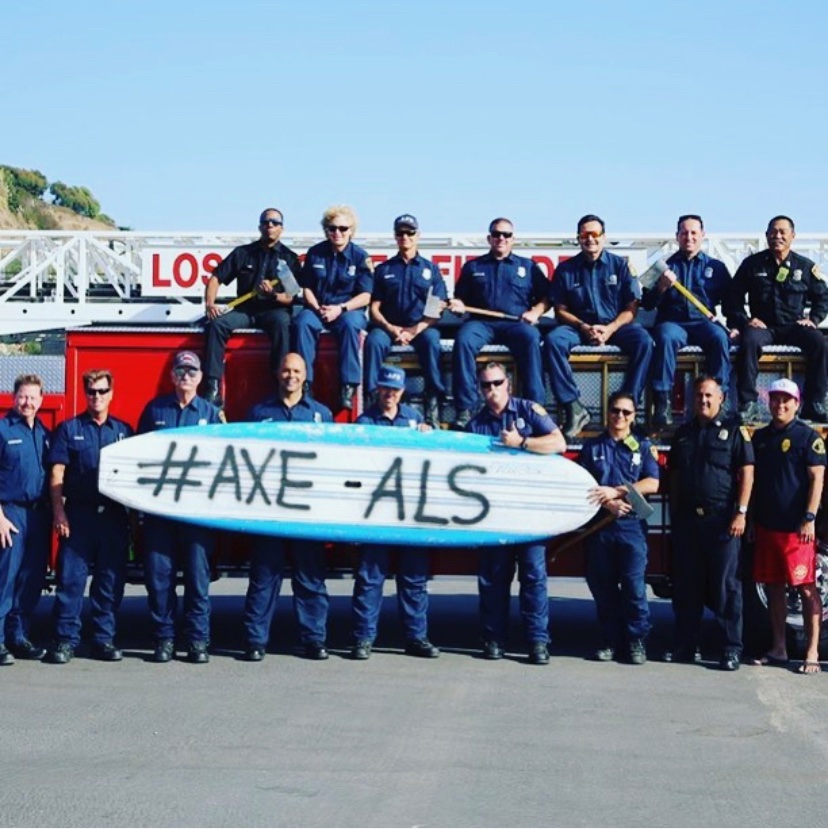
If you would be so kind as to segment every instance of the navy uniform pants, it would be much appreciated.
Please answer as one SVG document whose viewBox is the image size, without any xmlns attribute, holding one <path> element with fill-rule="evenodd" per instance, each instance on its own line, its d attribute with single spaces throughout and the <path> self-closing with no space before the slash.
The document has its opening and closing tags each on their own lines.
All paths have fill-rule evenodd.
<svg viewBox="0 0 828 829">
<path fill-rule="evenodd" d="M 293 569 L 292 582 L 294 610 L 299 628 L 301 641 L 304 645 L 325 643 L 329 599 L 325 583 L 324 545 L 320 542 L 300 540 L 288 540 L 271 536 L 255 536 L 252 547 L 249 583 L 245 601 L 244 626 L 249 647 L 266 647 L 270 636 L 270 629 L 281 588 L 288 555 L 292 558 Z"/>
<path fill-rule="evenodd" d="M 525 638 L 529 644 L 549 642 L 549 607 L 547 589 L 546 552 L 544 543 L 483 547 L 479 549 L 478 580 L 480 612 L 484 640 L 505 644 L 508 624 L 511 584 L 517 567 L 519 583 L 519 604 Z"/>
<path fill-rule="evenodd" d="M 719 629 L 723 651 L 742 652 L 742 590 L 739 575 L 740 538 L 731 536 L 728 531 L 731 512 L 726 510 L 724 515 L 700 517 L 694 515 L 677 517 L 673 525 L 672 541 L 673 607 L 675 618 L 675 650 L 693 653 L 699 643 L 700 631 L 705 605 L 713 612 Z"/>
<path fill-rule="evenodd" d="M 650 629 L 650 617 L 646 591 L 645 575 L 647 560 L 646 524 L 635 518 L 624 518 L 614 522 L 585 540 L 587 583 L 594 599 L 604 645 L 614 647 L 634 640 L 645 639 Z"/>
<path fill-rule="evenodd" d="M 69 538 L 61 538 L 57 562 L 57 584 L 53 609 L 53 618 L 56 640 L 77 647 L 81 638 L 81 618 L 84 593 L 91 565 L 94 571 L 89 593 L 93 639 L 98 644 L 113 642 L 116 632 L 116 615 L 123 596 L 129 545 L 128 517 L 125 509 L 121 505 L 110 504 L 100 507 L 93 504 L 72 504 L 67 501 L 66 512 L 70 530 Z"/>
<path fill-rule="evenodd" d="M 546 395 L 543 380 L 543 364 L 540 346 L 540 332 L 538 326 L 522 322 L 497 321 L 493 322 L 473 319 L 463 323 L 457 332 L 453 350 L 453 387 L 457 410 L 475 410 L 479 401 L 476 356 L 485 345 L 498 344 L 507 346 L 515 358 L 520 386 L 520 396 L 541 404 L 545 403 Z"/>
<path fill-rule="evenodd" d="M 569 359 L 569 354 L 574 347 L 588 344 L 576 329 L 567 324 L 558 324 L 549 332 L 544 341 L 545 352 L 549 371 L 551 389 L 558 403 L 564 405 L 571 403 L 580 398 L 580 394 Z M 631 323 L 620 328 L 608 340 L 609 345 L 617 346 L 628 358 L 628 367 L 625 377 L 623 390 L 632 396 L 637 406 L 641 403 L 642 392 L 646 384 L 654 347 L 652 339 L 645 329 L 637 323 Z"/>
<path fill-rule="evenodd" d="M 726 331 L 719 325 L 706 320 L 698 320 L 684 323 L 664 322 L 654 327 L 652 334 L 655 344 L 651 369 L 653 390 L 661 392 L 668 392 L 672 390 L 675 376 L 679 349 L 689 344 L 701 347 L 705 356 L 705 371 L 718 381 L 725 393 L 729 390 L 731 368 L 729 352 L 730 340 Z"/>
<path fill-rule="evenodd" d="M 423 374 L 426 392 L 443 396 L 446 390 L 441 376 L 440 365 L 441 352 L 439 331 L 433 326 L 421 332 L 412 340 L 411 345 L 417 355 Z M 365 343 L 364 360 L 365 392 L 370 393 L 376 389 L 380 367 L 393 344 L 390 335 L 383 329 L 376 327 L 370 330 Z"/>
<path fill-rule="evenodd" d="M 427 615 L 428 603 L 427 582 L 429 563 L 428 555 L 420 549 L 402 546 L 392 547 L 376 545 L 364 545 L 362 551 L 360 561 L 356 574 L 352 602 L 352 617 L 355 640 L 373 642 L 376 637 L 384 583 L 390 571 L 392 555 L 396 557 L 397 608 L 407 641 L 427 639 Z"/>
<path fill-rule="evenodd" d="M 361 385 L 360 336 L 367 326 L 367 322 L 364 308 L 343 313 L 334 322 L 327 325 L 336 338 L 339 351 L 340 384 Z M 293 349 L 303 357 L 307 366 L 307 377 L 309 385 L 313 383 L 314 368 L 318 339 L 325 325 L 313 310 L 306 308 L 299 313 L 294 322 L 293 333 Z"/>
<path fill-rule="evenodd" d="M 209 379 L 220 379 L 223 374 L 226 343 L 234 331 L 241 328 L 262 328 L 267 334 L 271 342 L 270 357 L 270 368 L 273 373 L 277 372 L 283 358 L 288 352 L 291 315 L 291 309 L 286 306 L 275 306 L 264 310 L 232 310 L 207 323 L 205 330 L 205 376 Z"/>
<path fill-rule="evenodd" d="M 184 586 L 183 610 L 184 614 L 183 633 L 187 645 L 198 642 L 209 643 L 210 639 L 210 560 L 215 548 L 213 530 L 164 518 L 147 515 L 144 520 L 144 560 L 145 580 L 156 642 L 167 639 L 174 639 L 177 598 L 176 587 L 177 570 L 182 570 Z"/>
<path fill-rule="evenodd" d="M 0 548 L 0 642 L 13 646 L 28 639 L 31 620 L 43 589 L 45 578 L 52 524 L 52 512 L 43 501 L 33 506 L 24 506 L 8 503 L 3 505 L 4 514 L 19 531 L 12 534 L 12 545 L 8 548 Z"/>
</svg>

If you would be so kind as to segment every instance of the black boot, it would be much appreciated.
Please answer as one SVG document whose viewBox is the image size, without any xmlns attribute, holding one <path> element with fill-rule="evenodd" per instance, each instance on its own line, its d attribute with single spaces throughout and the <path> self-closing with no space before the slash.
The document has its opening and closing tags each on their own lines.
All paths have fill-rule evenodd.
<svg viewBox="0 0 828 829">
<path fill-rule="evenodd" d="M 219 407 L 221 407 L 223 403 L 220 391 L 220 379 L 214 378 L 207 378 L 205 391 L 203 396 L 205 400 Z"/>
<path fill-rule="evenodd" d="M 673 425 L 672 404 L 670 393 L 666 391 L 654 391 L 654 410 L 652 422 L 653 427 L 658 429 L 668 427 Z"/>
<path fill-rule="evenodd" d="M 590 421 L 590 417 L 589 413 L 579 400 L 576 400 L 564 405 L 564 424 L 563 433 L 566 440 L 569 441 L 573 440 Z"/>
</svg>

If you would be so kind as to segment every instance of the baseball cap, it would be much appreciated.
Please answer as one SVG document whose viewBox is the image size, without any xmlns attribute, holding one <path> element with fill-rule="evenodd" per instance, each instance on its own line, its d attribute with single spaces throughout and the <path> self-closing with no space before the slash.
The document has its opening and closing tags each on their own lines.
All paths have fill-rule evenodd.
<svg viewBox="0 0 828 829">
<path fill-rule="evenodd" d="M 399 390 L 405 388 L 405 383 L 406 375 L 404 370 L 395 366 L 383 365 L 380 370 L 377 383 L 380 386 Z"/>
<path fill-rule="evenodd" d="M 181 351 L 176 354 L 173 365 L 173 369 L 184 368 L 193 368 L 200 371 L 201 369 L 201 363 L 198 355 L 191 351 Z"/>
<path fill-rule="evenodd" d="M 800 400 L 800 391 L 798 385 L 794 382 L 785 378 L 774 381 L 770 386 L 768 394 L 781 393 L 786 394 L 794 398 L 798 401 Z"/>
<path fill-rule="evenodd" d="M 407 227 L 417 231 L 419 227 L 417 220 L 415 217 L 409 214 L 404 214 L 397 217 L 394 221 L 394 231 L 401 227 Z"/>
</svg>

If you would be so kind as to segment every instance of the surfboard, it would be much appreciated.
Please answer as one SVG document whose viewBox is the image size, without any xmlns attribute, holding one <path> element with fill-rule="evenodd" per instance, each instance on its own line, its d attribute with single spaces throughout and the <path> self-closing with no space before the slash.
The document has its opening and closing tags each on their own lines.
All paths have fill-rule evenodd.
<svg viewBox="0 0 828 829">
<path fill-rule="evenodd" d="M 597 511 L 587 500 L 587 493 L 596 481 L 577 464 L 559 455 L 539 455 L 503 447 L 496 439 L 471 434 L 362 425 L 302 423 L 232 423 L 163 430 L 134 437 L 105 447 L 100 454 L 99 491 L 133 509 L 224 530 L 331 541 L 442 546 L 488 545 L 526 542 L 547 538 L 582 527 Z"/>
</svg>

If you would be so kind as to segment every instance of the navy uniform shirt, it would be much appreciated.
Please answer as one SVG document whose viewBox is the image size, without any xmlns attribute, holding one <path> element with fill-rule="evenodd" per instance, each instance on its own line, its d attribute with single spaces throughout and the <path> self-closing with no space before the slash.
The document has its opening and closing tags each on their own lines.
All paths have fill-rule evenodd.
<svg viewBox="0 0 828 829">
<path fill-rule="evenodd" d="M 274 396 L 263 402 L 255 405 L 248 414 L 246 420 L 250 422 L 324 422 L 329 423 L 333 421 L 332 413 L 327 407 L 311 398 L 304 396 L 292 407 L 287 406 L 281 398 Z"/>
<path fill-rule="evenodd" d="M 98 489 L 98 473 L 100 462 L 100 452 L 102 448 L 133 436 L 133 428 L 126 423 L 109 415 L 100 426 L 87 411 L 60 424 L 55 431 L 48 460 L 50 464 L 61 464 L 65 466 L 63 493 L 68 504 L 98 504 L 109 500 L 100 495 Z"/>
<path fill-rule="evenodd" d="M 24 504 L 44 500 L 47 494 L 46 464 L 50 443 L 50 433 L 39 419 L 35 417 L 34 426 L 30 429 L 24 418 L 12 410 L 0 421 L 0 504 L 17 503 Z"/>
<path fill-rule="evenodd" d="M 447 289 L 441 272 L 432 262 L 418 254 L 408 263 L 398 254 L 377 266 L 374 275 L 374 283 L 372 301 L 380 301 L 380 312 L 390 324 L 401 326 L 411 326 L 423 320 L 423 313 L 429 292 L 435 297 L 441 300 L 447 300 Z"/>
<path fill-rule="evenodd" d="M 192 401 L 182 409 L 174 393 L 157 397 L 148 403 L 143 411 L 139 421 L 138 432 L 140 434 L 162 429 L 211 424 L 222 422 L 219 409 L 199 396 L 194 397 Z"/>
<path fill-rule="evenodd" d="M 511 254 L 499 261 L 490 252 L 466 263 L 463 267 L 454 289 L 454 296 L 470 306 L 503 312 L 511 315 L 520 316 L 546 297 L 548 289 L 548 281 L 539 266 L 530 259 Z"/>
<path fill-rule="evenodd" d="M 799 530 L 807 510 L 809 485 L 808 467 L 826 466 L 826 453 L 824 441 L 813 429 L 796 417 L 792 422 L 782 429 L 777 429 L 771 424 L 756 431 L 753 436 L 755 459 L 755 478 L 752 496 L 753 514 L 757 522 L 767 529 L 784 532 L 795 532 Z"/>
<path fill-rule="evenodd" d="M 646 478 L 660 478 L 657 449 L 648 438 L 638 436 L 632 433 L 624 439 L 616 440 L 606 431 L 600 435 L 584 441 L 577 462 L 591 473 L 599 485 L 615 487 L 636 482 Z"/>
<path fill-rule="evenodd" d="M 361 424 L 412 428 L 424 422 L 423 417 L 419 411 L 409 405 L 400 402 L 396 416 L 392 420 L 385 415 L 378 405 L 373 405 L 366 410 L 363 414 L 358 417 L 356 423 Z"/>
<path fill-rule="evenodd" d="M 669 455 L 669 468 L 678 488 L 678 514 L 683 516 L 720 514 L 729 520 L 735 511 L 738 494 L 738 474 L 741 468 L 755 464 L 753 446 L 748 433 L 736 416 L 721 416 L 702 424 L 695 418 L 681 425 L 674 434 Z"/>
<path fill-rule="evenodd" d="M 631 303 L 640 299 L 640 283 L 632 276 L 627 260 L 604 250 L 596 261 L 592 262 L 582 253 L 559 264 L 550 285 L 550 298 L 553 305 L 562 305 L 584 322 L 591 325 L 610 323 Z"/>
<path fill-rule="evenodd" d="M 279 272 L 279 261 L 284 262 L 297 279 L 301 269 L 299 257 L 291 250 L 279 242 L 270 249 L 259 241 L 234 248 L 230 253 L 215 269 L 212 274 L 223 285 L 229 284 L 235 279 L 237 283 L 237 295 L 240 296 L 256 289 L 262 282 L 275 279 Z"/>
<path fill-rule="evenodd" d="M 510 397 L 505 409 L 500 415 L 495 415 L 486 405 L 475 415 L 466 426 L 466 431 L 499 438 L 501 431 L 509 431 L 513 426 L 523 438 L 544 436 L 552 433 L 559 428 L 554 420 L 540 404 L 522 398 Z"/>
<path fill-rule="evenodd" d="M 675 253 L 668 259 L 666 264 L 676 275 L 678 281 L 712 311 L 719 305 L 726 302 L 731 284 L 731 276 L 724 263 L 701 252 L 689 260 L 680 251 Z M 647 310 L 657 309 L 656 323 L 671 322 L 692 322 L 708 319 L 691 302 L 673 287 L 661 293 L 655 288 L 643 291 L 642 307 Z"/>
<path fill-rule="evenodd" d="M 308 249 L 299 278 L 300 285 L 311 290 L 320 305 L 341 305 L 361 293 L 371 293 L 373 286 L 372 264 L 366 250 L 350 242 L 342 252 L 337 252 L 328 241 L 324 241 Z"/>
<path fill-rule="evenodd" d="M 770 250 L 764 250 L 745 259 L 738 268 L 732 283 L 732 292 L 728 314 L 728 324 L 732 327 L 743 328 L 752 316 L 760 319 L 769 327 L 782 327 L 794 324 L 805 317 L 806 307 L 810 306 L 809 318 L 817 326 L 828 314 L 828 286 L 814 262 L 792 251 L 779 266 Z M 750 315 L 745 312 L 744 302 L 746 293 Z"/>
</svg>

